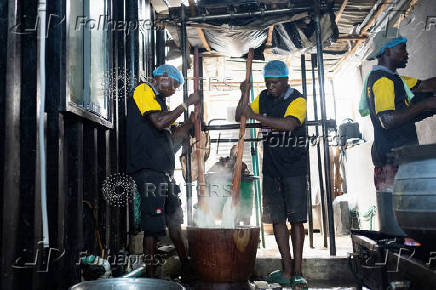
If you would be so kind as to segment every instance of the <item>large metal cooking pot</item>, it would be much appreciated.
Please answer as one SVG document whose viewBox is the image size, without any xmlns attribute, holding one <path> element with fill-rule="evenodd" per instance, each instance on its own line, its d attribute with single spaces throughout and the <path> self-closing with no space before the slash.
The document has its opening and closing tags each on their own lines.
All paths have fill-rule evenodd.
<svg viewBox="0 0 436 290">
<path fill-rule="evenodd" d="M 434 145 L 428 145 L 406 146 L 395 150 L 399 164 L 399 170 L 395 177 L 393 196 L 393 207 L 398 223 L 405 232 L 411 237 L 420 242 L 427 248 L 432 249 L 436 249 L 436 144 Z"/>
<path fill-rule="evenodd" d="M 177 283 L 169 281 L 156 279 L 146 278 L 112 278 L 110 279 L 101 279 L 99 280 L 82 282 L 71 287 L 70 290 L 135 290 L 139 289 L 158 290 L 182 290 L 186 288 Z"/>
</svg>

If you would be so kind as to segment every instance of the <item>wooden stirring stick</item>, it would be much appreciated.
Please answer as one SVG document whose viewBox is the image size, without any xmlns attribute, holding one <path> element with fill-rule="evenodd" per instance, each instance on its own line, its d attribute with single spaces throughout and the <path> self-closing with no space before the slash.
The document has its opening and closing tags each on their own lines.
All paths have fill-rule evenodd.
<svg viewBox="0 0 436 290">
<path fill-rule="evenodd" d="M 207 214 L 209 210 L 209 207 L 206 198 L 204 170 L 203 162 L 204 154 L 202 154 L 201 141 L 201 104 L 197 104 L 195 107 L 195 111 L 197 114 L 197 118 L 194 124 L 194 130 L 196 142 L 195 151 L 196 149 L 197 169 L 197 186 L 198 206 L 203 212 Z M 199 93 L 199 54 L 197 46 L 194 50 L 194 91 Z"/>
<path fill-rule="evenodd" d="M 245 125 L 246 121 L 246 118 L 243 114 L 240 119 L 240 127 L 238 143 L 237 148 L 238 148 L 236 162 L 234 168 L 231 190 L 232 201 L 232 205 L 235 209 L 239 205 L 240 199 L 240 187 L 241 181 L 242 161 L 244 146 Z M 251 71 L 252 67 L 252 63 L 254 55 L 254 49 L 250 47 L 248 54 L 247 62 L 246 67 L 246 75 L 245 80 L 250 82 Z M 250 90 L 250 86 L 246 86 L 244 91 L 242 94 L 242 98 L 244 103 L 248 103 L 249 96 Z"/>
</svg>

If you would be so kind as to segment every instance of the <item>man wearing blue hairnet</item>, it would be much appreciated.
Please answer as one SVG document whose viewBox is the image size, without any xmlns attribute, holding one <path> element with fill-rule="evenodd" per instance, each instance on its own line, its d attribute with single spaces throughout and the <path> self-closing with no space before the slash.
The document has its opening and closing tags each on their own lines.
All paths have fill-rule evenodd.
<svg viewBox="0 0 436 290">
<path fill-rule="evenodd" d="M 374 66 L 365 81 L 363 88 L 359 111 L 362 116 L 370 115 L 374 130 L 374 141 L 371 152 L 374 167 L 374 181 L 377 190 L 381 191 L 392 188 L 394 180 L 398 167 L 392 164 L 391 149 L 405 145 L 413 145 L 418 144 L 415 122 L 436 109 L 436 99 L 432 96 L 436 89 L 436 78 L 431 78 L 427 80 L 420 80 L 411 77 L 399 76 L 396 70 L 400 68 L 405 68 L 408 60 L 408 54 L 406 48 L 407 39 L 399 34 L 397 28 L 388 28 L 390 29 L 378 32 L 372 42 L 373 48 L 367 60 L 377 60 L 378 64 Z M 420 98 L 414 95 L 424 96 L 420 102 L 416 101 Z"/>
<path fill-rule="evenodd" d="M 239 101 L 236 113 L 236 121 L 240 120 L 241 115 L 262 122 L 263 144 L 263 214 L 262 221 L 273 224 L 274 233 L 282 259 L 282 270 L 273 271 L 266 280 L 271 283 L 279 283 L 283 285 L 290 285 L 296 288 L 307 288 L 307 282 L 302 275 L 302 254 L 305 234 L 303 224 L 307 219 L 307 196 L 306 187 L 307 153 L 305 122 L 306 118 L 306 98 L 295 89 L 289 86 L 288 69 L 285 63 L 276 59 L 267 63 L 264 68 L 264 74 L 266 89 L 261 92 L 251 104 L 244 103 L 243 98 Z M 289 233 L 286 223 L 287 219 L 291 225 L 291 235 L 294 259 L 292 264 L 290 249 Z M 240 91 L 244 91 L 248 83 L 242 82 Z"/>
<path fill-rule="evenodd" d="M 167 107 L 165 99 L 174 94 L 176 89 L 185 82 L 179 71 L 173 65 L 160 65 L 153 73 L 153 80 L 149 83 L 145 82 L 136 87 L 132 96 L 128 101 L 127 128 L 127 172 L 134 177 L 141 202 L 141 227 L 144 232 L 143 247 L 147 258 L 154 257 L 157 237 L 166 235 L 166 226 L 168 226 L 169 234 L 175 246 L 181 261 L 183 270 L 189 269 L 186 247 L 181 235 L 181 225 L 183 221 L 183 217 L 180 200 L 178 196 L 180 190 L 173 180 L 173 173 L 175 165 L 175 149 L 186 137 L 196 117 L 191 113 L 191 118 L 185 124 L 171 131 L 170 127 L 181 114 L 188 110 L 188 106 L 196 104 L 200 101 L 199 94 L 191 94 L 185 103 L 181 104 L 171 111 Z M 153 267 L 158 261 L 153 260 L 147 267 L 147 275 L 152 277 Z"/>
</svg>

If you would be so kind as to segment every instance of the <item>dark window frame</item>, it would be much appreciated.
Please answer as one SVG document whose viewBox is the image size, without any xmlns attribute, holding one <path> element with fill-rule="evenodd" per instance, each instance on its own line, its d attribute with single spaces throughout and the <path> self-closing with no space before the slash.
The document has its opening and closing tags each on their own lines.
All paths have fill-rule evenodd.
<svg viewBox="0 0 436 290">
<path fill-rule="evenodd" d="M 69 44 L 72 40 L 70 33 L 70 25 L 73 20 L 73 24 L 77 22 L 77 19 L 71 19 L 71 5 L 77 5 L 75 0 L 66 0 L 66 47 L 65 56 L 66 88 L 65 102 L 60 102 L 64 104 L 61 110 L 73 113 L 78 116 L 99 124 L 110 129 L 114 128 L 114 107 L 113 100 L 116 96 L 116 89 L 111 90 L 107 87 L 115 84 L 108 83 L 104 89 L 104 96 L 107 107 L 107 117 L 94 110 L 92 106 L 88 108 L 71 100 L 71 68 L 70 49 L 73 47 Z M 91 78 L 91 31 L 85 27 L 81 27 L 83 30 L 83 59 L 82 57 L 83 69 L 82 73 L 83 81 L 82 86 L 83 99 L 85 104 L 91 104 L 91 90 L 90 86 Z M 111 29 L 102 28 L 106 32 L 105 49 L 107 53 L 106 60 L 107 67 L 104 68 L 106 74 L 104 77 L 105 81 L 111 82 L 111 77 L 109 74 L 114 71 L 113 54 L 114 56 L 113 35 Z M 113 15 L 112 0 L 98 0 L 104 1 L 105 9 L 105 18 L 114 19 Z M 90 1 L 98 1 L 96 0 L 83 0 L 83 17 L 89 17 L 89 5 Z"/>
</svg>

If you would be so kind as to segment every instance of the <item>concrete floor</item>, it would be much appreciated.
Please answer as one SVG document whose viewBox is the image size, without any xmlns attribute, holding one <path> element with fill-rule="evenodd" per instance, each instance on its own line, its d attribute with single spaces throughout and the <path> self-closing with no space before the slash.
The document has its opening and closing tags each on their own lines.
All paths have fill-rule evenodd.
<svg viewBox="0 0 436 290">
<path fill-rule="evenodd" d="M 305 236 L 305 240 L 303 253 L 303 257 L 308 259 L 311 258 L 330 258 L 330 253 L 328 248 L 324 248 L 323 237 L 322 233 L 313 233 L 314 240 L 313 242 L 314 248 L 310 248 L 308 235 Z M 265 248 L 259 248 L 257 252 L 257 258 L 280 258 L 280 254 L 278 250 L 274 235 L 265 235 Z M 340 257 L 343 258 L 348 256 L 348 253 L 352 253 L 352 245 L 351 236 L 347 235 L 348 236 L 336 236 L 336 257 Z"/>
<path fill-rule="evenodd" d="M 323 248 L 323 236 L 319 233 L 314 233 L 314 248 L 310 248 L 308 236 L 306 234 L 303 255 L 303 274 L 308 281 L 310 286 L 314 289 L 354 289 L 352 288 L 347 288 L 355 285 L 353 277 L 348 267 L 348 253 L 352 253 L 352 242 L 350 236 L 336 236 L 336 256 L 330 256 L 329 248 Z M 254 275 L 260 280 L 265 278 L 272 270 L 280 269 L 281 265 L 280 256 L 275 239 L 273 235 L 265 235 L 266 248 L 258 248 Z"/>
<path fill-rule="evenodd" d="M 314 248 L 310 248 L 308 236 L 306 234 L 303 256 L 303 274 L 309 283 L 310 289 L 356 289 L 354 279 L 349 269 L 347 257 L 352 251 L 352 244 L 350 236 L 337 236 L 336 241 L 337 255 L 332 257 L 328 248 L 323 248 L 323 236 L 319 233 L 314 233 Z M 265 235 L 266 248 L 259 247 L 257 251 L 255 268 L 252 281 L 264 281 L 268 274 L 273 271 L 281 268 L 281 261 L 280 256 L 275 239 L 273 235 Z M 134 240 L 131 245 L 133 252 L 142 253 L 142 236 L 138 235 Z M 172 272 L 171 268 L 164 272 Z M 170 265 L 173 263 L 168 263 L 165 267 Z M 292 289 L 290 288 L 281 288 L 284 289 Z"/>
</svg>

